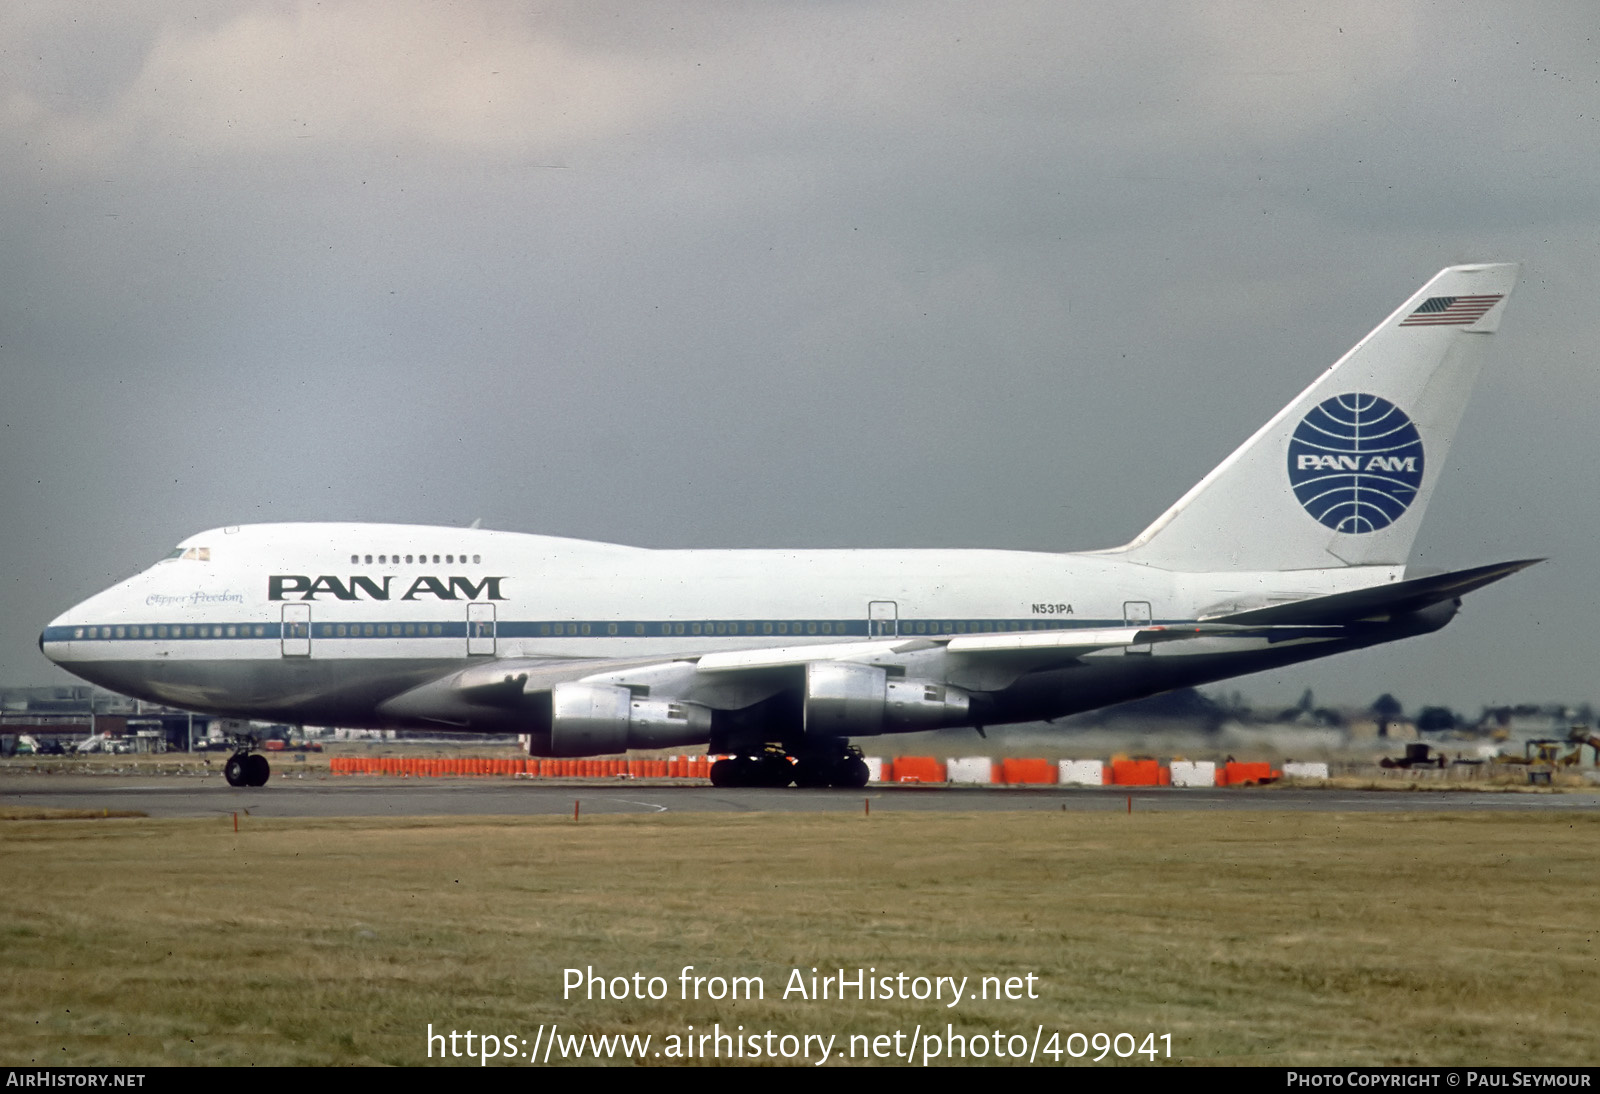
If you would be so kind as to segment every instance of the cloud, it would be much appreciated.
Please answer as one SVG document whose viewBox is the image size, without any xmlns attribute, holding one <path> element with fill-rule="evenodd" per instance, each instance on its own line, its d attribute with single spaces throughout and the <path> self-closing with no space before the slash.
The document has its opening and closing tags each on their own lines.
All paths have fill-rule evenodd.
<svg viewBox="0 0 1600 1094">
<path fill-rule="evenodd" d="M 63 165 L 120 163 L 131 157 L 272 152 L 306 139 L 391 150 L 417 146 L 558 155 L 565 149 L 636 126 L 664 107 L 671 77 L 660 67 L 581 43 L 535 21 L 502 17 L 496 6 L 358 2 L 248 8 L 220 23 L 168 21 L 155 32 L 135 77 L 111 100 L 57 104 L 34 88 L 11 87 L 0 118 L 29 128 L 48 159 Z"/>
</svg>

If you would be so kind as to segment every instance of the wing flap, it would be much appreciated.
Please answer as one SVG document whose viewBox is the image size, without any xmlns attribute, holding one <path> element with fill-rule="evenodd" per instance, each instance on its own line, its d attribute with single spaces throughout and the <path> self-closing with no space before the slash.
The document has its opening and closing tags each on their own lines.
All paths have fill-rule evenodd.
<svg viewBox="0 0 1600 1094">
<path fill-rule="evenodd" d="M 696 663 L 699 671 L 705 673 L 723 673 L 796 666 L 817 661 L 869 659 L 876 656 L 884 656 L 916 647 L 918 642 L 904 638 L 867 642 L 833 643 L 719 652 L 701 656 Z M 919 644 L 925 647 L 931 644 L 924 640 Z"/>
<path fill-rule="evenodd" d="M 1237 631 L 1235 627 L 1198 625 L 1173 627 L 1161 626 L 1059 630 L 1052 631 L 1011 632 L 952 637 L 945 645 L 950 652 L 965 654 L 1002 654 L 1010 652 L 1055 652 L 1073 655 L 1111 649 L 1200 637 L 1225 631 Z"/>
</svg>

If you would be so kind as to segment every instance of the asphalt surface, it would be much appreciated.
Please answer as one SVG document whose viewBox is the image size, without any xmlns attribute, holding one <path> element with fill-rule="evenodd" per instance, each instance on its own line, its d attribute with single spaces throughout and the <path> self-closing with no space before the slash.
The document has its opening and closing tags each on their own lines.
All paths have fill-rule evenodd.
<svg viewBox="0 0 1600 1094">
<path fill-rule="evenodd" d="M 278 775 L 262 788 L 231 788 L 217 775 L 0 775 L 0 805 L 51 809 L 136 810 L 155 818 L 208 817 L 240 811 L 263 817 L 403 817 L 493 815 L 571 815 L 576 802 L 581 814 L 862 812 L 1127 811 L 1177 811 L 1462 812 L 1600 810 L 1600 792 L 1502 793 L 1470 791 L 1380 791 L 1263 787 L 1221 789 L 1147 788 L 869 786 L 863 790 L 729 789 L 642 780 L 414 779 Z"/>
</svg>

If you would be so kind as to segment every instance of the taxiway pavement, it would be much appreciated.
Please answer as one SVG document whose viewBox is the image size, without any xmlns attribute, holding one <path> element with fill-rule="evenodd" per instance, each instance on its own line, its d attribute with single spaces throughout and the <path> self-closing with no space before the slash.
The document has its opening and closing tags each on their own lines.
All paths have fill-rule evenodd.
<svg viewBox="0 0 1600 1094">
<path fill-rule="evenodd" d="M 641 780 L 595 781 L 295 777 L 275 775 L 265 788 L 231 788 L 218 776 L 0 775 L 0 805 L 49 809 L 136 810 L 153 817 L 206 817 L 246 810 L 259 817 L 402 817 L 496 815 L 571 815 L 576 801 L 581 814 L 716 813 L 771 812 L 805 813 L 1037 811 L 1127 811 L 1184 811 L 1457 812 L 1600 810 L 1600 792 L 1522 793 L 1467 791 L 1370 791 L 1266 786 L 1209 790 L 1188 788 L 968 787 L 877 785 L 858 790 L 728 789 Z"/>
</svg>

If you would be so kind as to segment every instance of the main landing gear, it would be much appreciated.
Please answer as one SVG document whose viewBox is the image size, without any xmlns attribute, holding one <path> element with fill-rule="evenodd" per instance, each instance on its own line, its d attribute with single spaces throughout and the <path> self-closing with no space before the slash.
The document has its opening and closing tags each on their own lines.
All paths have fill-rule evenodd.
<svg viewBox="0 0 1600 1094">
<path fill-rule="evenodd" d="M 224 775 L 229 785 L 235 787 L 259 787 L 265 785 L 270 775 L 270 764 L 264 756 L 250 751 L 253 741 L 241 746 L 228 760 L 224 767 Z"/>
<path fill-rule="evenodd" d="M 779 746 L 769 746 L 762 754 L 755 756 L 737 756 L 720 760 L 711 766 L 710 777 L 713 785 L 720 788 L 749 787 L 782 788 L 792 784 L 802 788 L 858 788 L 866 786 L 870 772 L 859 749 L 850 746 L 836 751 L 802 753 L 796 757 Z"/>
</svg>

